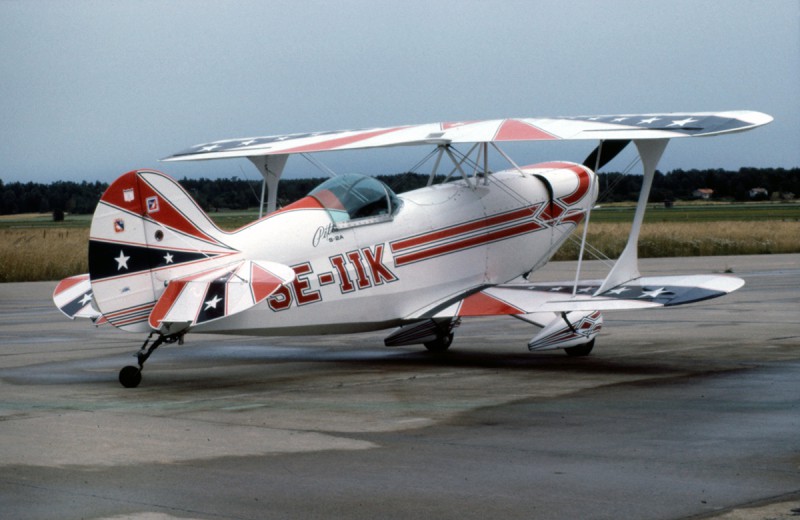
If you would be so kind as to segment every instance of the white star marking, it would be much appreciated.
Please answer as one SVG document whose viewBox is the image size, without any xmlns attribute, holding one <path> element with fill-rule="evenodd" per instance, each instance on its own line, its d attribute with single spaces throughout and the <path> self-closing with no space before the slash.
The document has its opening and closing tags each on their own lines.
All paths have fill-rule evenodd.
<svg viewBox="0 0 800 520">
<path fill-rule="evenodd" d="M 682 120 L 675 120 L 670 124 L 667 126 L 678 126 L 682 127 L 689 123 L 698 121 L 690 117 Z"/>
<path fill-rule="evenodd" d="M 561 287 L 555 287 L 550 289 L 550 292 L 557 292 L 561 290 L 563 288 Z"/>
<path fill-rule="evenodd" d="M 165 263 L 168 264 L 173 263 L 173 256 L 171 253 L 167 252 L 164 256 Z"/>
<path fill-rule="evenodd" d="M 576 292 L 581 293 L 588 293 L 592 292 L 593 288 L 591 287 L 587 287 L 580 289 Z"/>
<path fill-rule="evenodd" d="M 90 293 L 86 293 L 80 301 L 79 303 L 82 305 L 86 305 L 87 303 L 91 302 L 92 298 L 92 294 Z"/>
<path fill-rule="evenodd" d="M 611 121 L 612 123 L 617 122 L 621 122 L 627 119 L 627 117 L 620 117 L 616 118 Z"/>
<path fill-rule="evenodd" d="M 667 292 L 665 288 L 662 287 L 651 291 L 643 291 L 643 294 L 639 297 L 642 298 L 647 297 L 656 298 L 661 294 L 665 292 Z"/>
<path fill-rule="evenodd" d="M 208 310 L 212 308 L 216 309 L 217 304 L 223 300 L 216 295 L 210 300 L 205 302 L 205 306 L 206 305 L 204 310 Z"/>
<path fill-rule="evenodd" d="M 641 120 L 638 124 L 651 124 L 656 121 L 661 119 L 657 117 L 652 117 L 650 118 Z"/>
<path fill-rule="evenodd" d="M 245 140 L 240 142 L 240 146 L 247 146 L 252 144 L 257 141 L 254 139 L 248 139 L 250 140 Z"/>
<path fill-rule="evenodd" d="M 128 269 L 127 261 L 130 259 L 130 256 L 125 256 L 122 250 L 121 250 L 119 255 L 120 256 L 115 258 L 118 264 L 117 270 L 126 269 Z"/>
<path fill-rule="evenodd" d="M 629 290 L 629 289 L 625 287 L 621 287 L 619 288 L 607 291 L 608 294 L 613 294 L 618 295 L 624 292 Z"/>
<path fill-rule="evenodd" d="M 219 148 L 219 145 L 206 145 L 208 146 L 204 146 L 200 149 L 201 153 L 203 151 L 211 151 L 217 148 Z"/>
</svg>

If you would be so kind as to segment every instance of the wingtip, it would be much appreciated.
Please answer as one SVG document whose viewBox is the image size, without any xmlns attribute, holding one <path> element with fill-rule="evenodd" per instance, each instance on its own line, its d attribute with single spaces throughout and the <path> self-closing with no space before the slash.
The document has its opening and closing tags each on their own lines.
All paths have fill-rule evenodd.
<svg viewBox="0 0 800 520">
<path fill-rule="evenodd" d="M 762 112 L 749 110 L 728 112 L 729 116 L 743 121 L 755 127 L 765 125 L 770 123 L 774 120 L 773 116 Z"/>
</svg>

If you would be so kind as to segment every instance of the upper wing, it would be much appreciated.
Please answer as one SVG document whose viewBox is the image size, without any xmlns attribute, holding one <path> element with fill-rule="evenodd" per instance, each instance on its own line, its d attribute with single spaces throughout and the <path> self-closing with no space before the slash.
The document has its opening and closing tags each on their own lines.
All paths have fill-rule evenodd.
<svg viewBox="0 0 800 520">
<path fill-rule="evenodd" d="M 461 295 L 428 308 L 411 317 L 412 319 L 501 315 L 522 315 L 543 312 L 595 311 L 637 309 L 680 305 L 722 296 L 743 286 L 745 282 L 739 278 L 723 275 L 680 275 L 640 277 L 596 295 L 601 284 L 600 280 L 584 281 L 574 288 L 574 282 L 550 282 L 541 284 L 517 283 L 494 286 L 466 295 Z"/>
<path fill-rule="evenodd" d="M 559 140 L 619 140 L 671 138 L 705 136 L 742 131 L 769 123 L 773 118 L 769 115 L 753 111 L 728 111 L 724 112 L 711 112 L 563 117 L 504 119 L 427 124 L 367 129 L 281 135 L 224 140 L 198 145 L 163 159 L 167 161 L 178 161 L 260 156 L 412 145 L 433 145 L 484 142 Z"/>
</svg>

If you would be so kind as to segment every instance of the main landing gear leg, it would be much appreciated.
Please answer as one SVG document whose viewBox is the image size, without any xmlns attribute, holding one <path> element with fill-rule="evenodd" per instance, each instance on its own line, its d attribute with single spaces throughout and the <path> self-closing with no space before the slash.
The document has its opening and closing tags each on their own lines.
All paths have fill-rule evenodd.
<svg viewBox="0 0 800 520">
<path fill-rule="evenodd" d="M 145 362 L 160 345 L 164 343 L 173 343 L 177 341 L 182 345 L 183 339 L 183 334 L 178 334 L 166 336 L 160 333 L 155 341 L 148 348 L 148 344 L 151 340 L 155 332 L 151 332 L 140 349 L 136 354 L 138 363 L 138 367 L 130 365 L 121 369 L 119 373 L 119 380 L 122 385 L 127 388 L 134 388 L 138 386 L 142 378 L 141 372 Z"/>
</svg>

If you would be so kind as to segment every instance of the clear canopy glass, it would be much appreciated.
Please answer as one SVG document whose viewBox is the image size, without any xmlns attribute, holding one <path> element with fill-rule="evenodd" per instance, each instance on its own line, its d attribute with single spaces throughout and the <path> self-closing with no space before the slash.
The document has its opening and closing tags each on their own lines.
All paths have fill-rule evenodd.
<svg viewBox="0 0 800 520">
<path fill-rule="evenodd" d="M 393 191 L 385 184 L 379 180 L 368 176 L 356 174 L 344 174 L 332 178 L 321 184 L 308 194 L 313 197 L 329 212 L 333 221 L 338 225 L 345 222 L 362 223 L 369 223 L 391 219 L 391 215 L 396 211 L 399 201 Z"/>
</svg>

